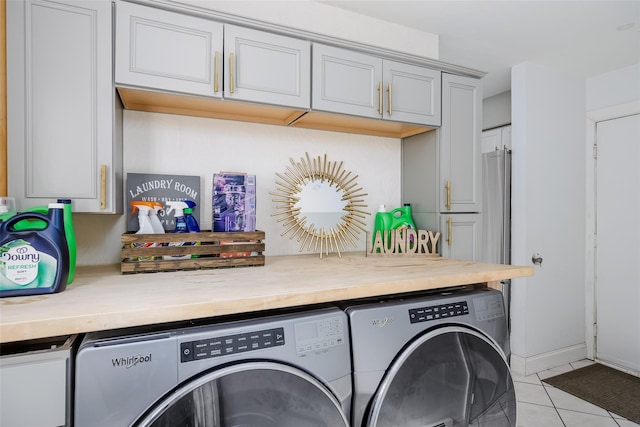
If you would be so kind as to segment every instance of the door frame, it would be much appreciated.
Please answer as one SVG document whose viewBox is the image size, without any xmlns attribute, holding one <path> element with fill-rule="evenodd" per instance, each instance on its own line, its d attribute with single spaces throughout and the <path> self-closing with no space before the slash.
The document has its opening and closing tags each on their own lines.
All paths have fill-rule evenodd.
<svg viewBox="0 0 640 427">
<path fill-rule="evenodd" d="M 596 242 L 596 160 L 594 156 L 594 146 L 597 142 L 596 133 L 597 122 L 615 119 L 640 113 L 640 100 L 630 102 L 587 112 L 586 125 L 586 132 L 585 157 L 586 161 L 585 182 L 586 189 L 585 210 L 585 231 L 586 235 L 585 244 L 585 339 L 587 358 L 595 360 L 595 351 L 596 293 L 596 280 L 595 276 L 596 260 L 595 246 Z"/>
</svg>

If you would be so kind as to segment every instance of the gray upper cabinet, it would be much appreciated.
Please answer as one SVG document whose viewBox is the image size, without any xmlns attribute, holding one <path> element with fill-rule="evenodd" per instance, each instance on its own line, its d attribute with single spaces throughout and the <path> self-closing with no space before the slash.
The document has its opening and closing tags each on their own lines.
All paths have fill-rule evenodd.
<svg viewBox="0 0 640 427">
<path fill-rule="evenodd" d="M 98 212 L 110 213 L 122 211 L 122 189 L 121 111 L 113 89 L 112 64 L 112 1 L 65 1 L 29 0 L 7 2 L 7 70 L 8 174 L 9 194 L 17 198 L 19 210 L 46 204 L 60 198 L 72 198 L 74 212 Z"/>
<path fill-rule="evenodd" d="M 382 59 L 352 51 L 314 43 L 313 48 L 313 61 L 312 70 L 314 84 L 312 90 L 312 109 L 379 119 L 382 115 L 382 106 L 380 102 L 382 95 Z"/>
<path fill-rule="evenodd" d="M 306 109 L 310 107 L 310 42 L 276 34 L 213 21 L 206 19 L 125 2 L 118 2 L 116 6 L 116 84 L 125 87 L 141 88 L 214 98 L 223 98 Z"/>
<path fill-rule="evenodd" d="M 383 118 L 391 120 L 414 123 L 438 127 L 441 123 L 441 72 L 423 67 L 387 60 L 383 60 L 384 91 L 383 96 Z"/>
<path fill-rule="evenodd" d="M 120 1 L 116 3 L 115 52 L 115 84 L 222 98 L 222 71 L 223 25 L 209 20 Z"/>
<path fill-rule="evenodd" d="M 310 108 L 311 84 L 311 71 L 310 42 L 257 30 L 230 25 L 224 25 L 224 52 L 226 69 L 225 74 L 224 98 L 288 106 L 306 109 Z"/>
<path fill-rule="evenodd" d="M 314 43 L 313 48 L 313 61 L 312 68 L 313 76 L 312 105 L 313 109 L 344 114 L 434 126 L 440 126 L 440 72 L 423 67 L 388 60 L 350 50 Z"/>
<path fill-rule="evenodd" d="M 453 75 L 444 73 L 442 80 L 442 119 L 440 153 L 440 212 L 446 213 L 451 212 L 467 213 L 481 211 L 481 142 L 482 104 L 482 88 L 478 79 Z"/>
</svg>

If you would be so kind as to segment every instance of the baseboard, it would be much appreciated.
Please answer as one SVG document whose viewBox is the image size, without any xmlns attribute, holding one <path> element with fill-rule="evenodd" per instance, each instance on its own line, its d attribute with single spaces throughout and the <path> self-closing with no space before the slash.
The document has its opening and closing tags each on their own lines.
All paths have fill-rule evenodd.
<svg viewBox="0 0 640 427">
<path fill-rule="evenodd" d="M 518 374 L 526 376 L 584 359 L 587 357 L 587 351 L 586 344 L 584 343 L 578 345 L 567 347 L 557 350 L 529 357 L 525 357 L 512 353 L 510 360 L 511 369 Z"/>
</svg>

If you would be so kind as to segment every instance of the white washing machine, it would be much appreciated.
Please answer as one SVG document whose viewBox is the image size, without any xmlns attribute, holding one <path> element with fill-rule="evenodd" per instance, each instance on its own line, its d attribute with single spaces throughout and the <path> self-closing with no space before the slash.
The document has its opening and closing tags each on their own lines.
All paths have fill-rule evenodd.
<svg viewBox="0 0 640 427">
<path fill-rule="evenodd" d="M 103 334 L 87 334 L 80 346 L 76 358 L 75 427 L 151 426 L 156 427 L 244 427 L 248 426 L 279 427 L 347 427 L 351 398 L 351 364 L 347 318 L 344 312 L 336 308 L 324 308 L 306 312 L 283 314 L 257 319 L 131 335 L 109 336 Z"/>
<path fill-rule="evenodd" d="M 469 426 L 516 427 L 516 397 L 507 359 L 509 355 L 509 337 L 502 295 L 499 291 L 483 289 L 467 289 L 450 293 L 377 302 L 351 306 L 346 309 L 350 322 L 354 381 L 353 386 L 352 423 L 353 427 L 436 427 Z"/>
</svg>

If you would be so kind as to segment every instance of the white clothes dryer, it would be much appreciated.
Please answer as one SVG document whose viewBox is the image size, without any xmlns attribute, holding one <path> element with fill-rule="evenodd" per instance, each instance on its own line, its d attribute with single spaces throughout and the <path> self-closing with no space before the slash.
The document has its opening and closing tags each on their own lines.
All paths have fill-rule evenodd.
<svg viewBox="0 0 640 427">
<path fill-rule="evenodd" d="M 76 358 L 75 427 L 151 426 L 156 427 L 243 427 L 247 426 L 282 427 L 349 427 L 348 417 L 351 399 L 351 374 L 348 327 L 345 312 L 336 308 L 325 308 L 299 313 L 281 314 L 258 319 L 129 335 L 87 334 L 80 346 Z"/>
<path fill-rule="evenodd" d="M 346 309 L 350 322 L 354 381 L 353 385 L 352 426 L 357 427 L 440 427 L 467 426 L 516 427 L 516 401 L 514 387 L 507 360 L 509 353 L 509 338 L 502 295 L 499 291 L 484 289 L 467 289 L 449 293 L 354 305 Z"/>
</svg>

